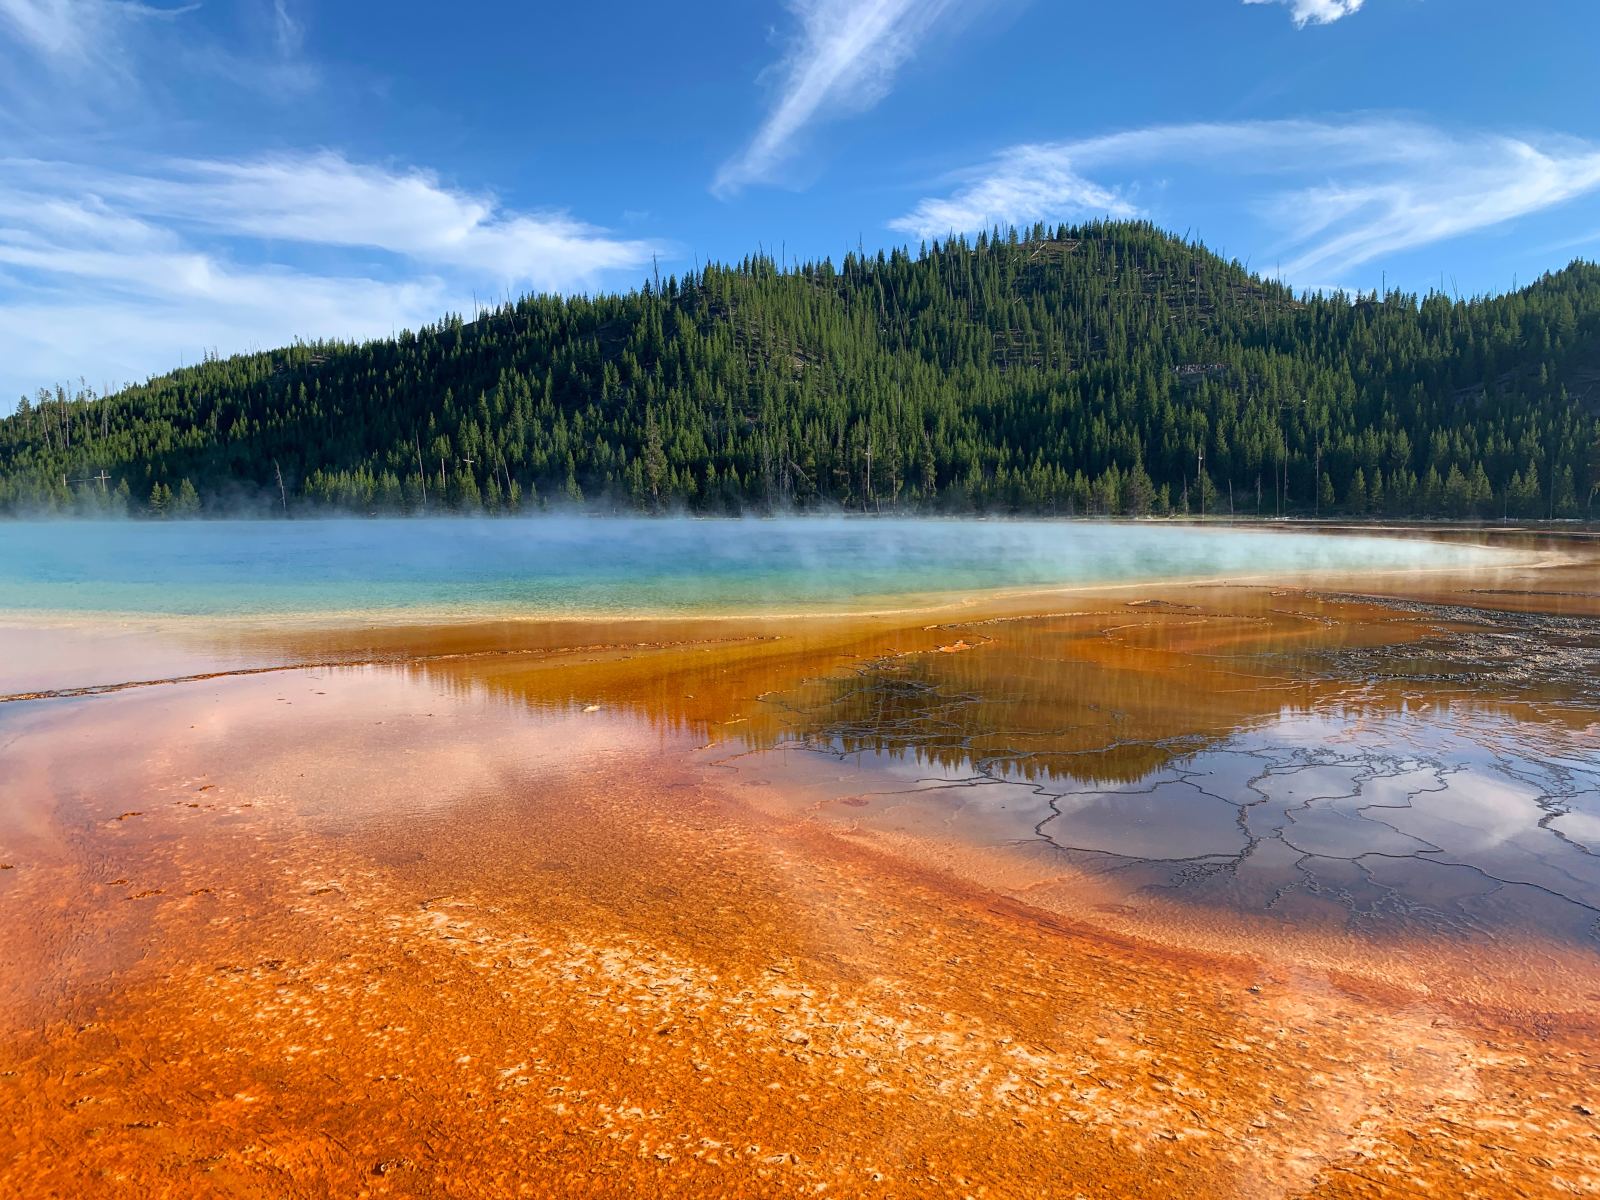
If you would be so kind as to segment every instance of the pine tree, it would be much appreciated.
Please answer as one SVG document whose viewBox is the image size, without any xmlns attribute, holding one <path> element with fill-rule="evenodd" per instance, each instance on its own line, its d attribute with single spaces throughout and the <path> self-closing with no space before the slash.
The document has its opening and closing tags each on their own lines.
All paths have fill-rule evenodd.
<svg viewBox="0 0 1600 1200">
<path fill-rule="evenodd" d="M 170 502 L 170 511 L 173 516 L 185 517 L 197 515 L 201 508 L 201 502 L 197 490 L 188 478 L 184 478 L 180 482 L 176 495 Z"/>
<path fill-rule="evenodd" d="M 258 495 L 262 507 L 291 503 L 368 512 L 536 508 L 542 493 L 657 511 L 682 506 L 711 512 L 843 504 L 865 511 L 1125 512 L 1218 511 L 1235 494 L 1256 490 L 1258 512 L 1304 514 L 1342 510 L 1412 515 L 1586 513 L 1600 494 L 1600 426 L 1585 395 L 1567 391 L 1600 353 L 1600 267 L 1581 262 L 1506 296 L 1473 298 L 1299 296 L 1142 223 L 1095 223 L 928 243 L 925 249 L 781 266 L 764 257 L 697 270 L 623 295 L 523 297 L 467 323 L 456 316 L 394 338 L 358 344 L 323 342 L 199 363 L 112 396 L 49 389 L 0 420 L 0 512 L 153 511 L 154 482 L 176 480 L 161 509 L 179 508 L 186 479 L 202 494 Z M 83 482 L 104 472 L 147 500 L 118 502 Z"/>
<path fill-rule="evenodd" d="M 1369 500 L 1366 476 L 1362 468 L 1358 466 L 1355 470 L 1347 487 L 1346 508 L 1350 513 L 1358 515 L 1365 513 L 1368 509 Z"/>
</svg>

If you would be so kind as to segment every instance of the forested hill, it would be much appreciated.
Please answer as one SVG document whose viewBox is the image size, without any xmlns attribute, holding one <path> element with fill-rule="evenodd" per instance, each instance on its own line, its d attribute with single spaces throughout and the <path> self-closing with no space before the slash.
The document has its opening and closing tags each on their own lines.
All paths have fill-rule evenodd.
<svg viewBox="0 0 1600 1200">
<path fill-rule="evenodd" d="M 204 362 L 111 395 L 43 393 L 0 422 L 0 511 L 198 512 L 340 509 L 362 512 L 509 511 L 571 501 L 716 512 L 821 507 L 877 512 L 1354 514 L 1555 517 L 1587 515 L 1600 488 L 1600 266 L 1580 262 L 1510 295 L 1466 301 L 1406 295 L 1306 299 L 1145 224 L 1118 223 L 939 242 L 919 250 L 784 268 L 764 256 L 653 283 L 627 295 L 528 298 L 465 322 L 457 317 L 389 341 L 313 344 Z"/>
</svg>

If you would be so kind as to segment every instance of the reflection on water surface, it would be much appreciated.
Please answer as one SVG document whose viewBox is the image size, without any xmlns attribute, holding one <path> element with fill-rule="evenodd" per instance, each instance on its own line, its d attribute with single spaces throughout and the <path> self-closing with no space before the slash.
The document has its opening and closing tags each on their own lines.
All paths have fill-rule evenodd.
<svg viewBox="0 0 1600 1200">
<path fill-rule="evenodd" d="M 1062 1185 L 1109 1196 L 1584 1195 L 1595 1181 L 1600 810 L 1600 626 L 1581 579 L 1545 582 L 1561 605 L 1495 604 L 1456 580 L 1397 600 L 1260 587 L 1163 587 L 867 617 L 514 621 L 444 624 L 50 626 L 0 632 L 9 698 L 0 709 L 0 1100 L 0 1182 L 18 1194 L 194 1195 L 224 1175 L 246 1194 L 487 1195 L 512 1178 L 537 1195 L 1055 1195 Z"/>
<path fill-rule="evenodd" d="M 1515 927 L 1578 938 L 1600 947 L 1600 854 L 1593 842 L 1600 811 L 1600 677 L 1592 673 L 1599 622 L 1571 618 L 1560 636 L 1521 616 L 1480 613 L 1464 640 L 1456 611 L 1274 596 L 1219 609 L 1214 595 L 1202 604 L 1131 605 L 1121 614 L 1083 614 L 944 629 L 948 642 L 930 652 L 874 658 L 767 698 L 785 732 L 765 734 L 840 760 L 849 768 L 849 793 L 829 798 L 807 791 L 818 812 L 857 829 L 909 832 L 1007 851 L 1046 871 L 1069 866 L 1126 894 L 1275 914 L 1294 921 L 1329 919 L 1369 932 L 1466 934 Z M 1487 639 L 1497 659 L 1546 667 L 1514 689 L 1496 662 L 1473 658 Z"/>
</svg>

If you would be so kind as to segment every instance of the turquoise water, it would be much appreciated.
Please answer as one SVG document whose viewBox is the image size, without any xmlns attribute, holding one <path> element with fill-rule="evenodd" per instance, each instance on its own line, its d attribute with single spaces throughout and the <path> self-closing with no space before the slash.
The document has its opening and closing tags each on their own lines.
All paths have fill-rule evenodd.
<svg viewBox="0 0 1600 1200">
<path fill-rule="evenodd" d="M 1158 578 L 1486 565 L 1499 557 L 1485 548 L 1413 539 L 1137 524 L 812 518 L 736 521 L 671 519 L 535 518 L 514 520 L 391 520 L 0 523 L 0 611 L 46 614 L 124 613 L 145 615 L 302 616 L 379 611 L 399 615 L 606 614 L 825 609 L 913 593 L 1082 585 Z"/>
</svg>

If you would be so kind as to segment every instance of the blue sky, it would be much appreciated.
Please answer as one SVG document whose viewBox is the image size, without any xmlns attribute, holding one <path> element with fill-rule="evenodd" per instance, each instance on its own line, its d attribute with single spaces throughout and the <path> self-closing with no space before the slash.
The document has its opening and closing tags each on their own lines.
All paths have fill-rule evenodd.
<svg viewBox="0 0 1600 1200">
<path fill-rule="evenodd" d="M 807 258 L 918 240 L 995 223 L 1142 215 L 1301 287 L 1499 290 L 1600 251 L 1600 111 L 1591 82 L 1600 45 L 1600 4 L 1587 0 L 800 0 L 550 3 L 326 0 L 0 0 L 0 412 L 41 385 L 83 379 L 100 389 L 199 358 L 320 336 L 374 337 L 523 291 L 629 287 L 649 274 L 757 250 Z"/>
</svg>

